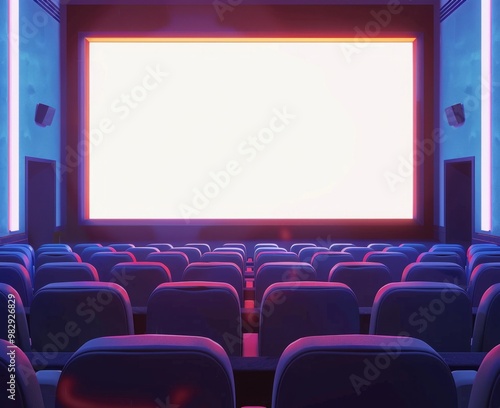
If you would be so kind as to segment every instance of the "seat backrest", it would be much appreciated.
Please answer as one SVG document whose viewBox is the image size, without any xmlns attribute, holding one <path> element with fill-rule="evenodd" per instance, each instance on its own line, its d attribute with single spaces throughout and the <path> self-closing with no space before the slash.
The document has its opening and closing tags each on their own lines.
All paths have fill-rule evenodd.
<svg viewBox="0 0 500 408">
<path fill-rule="evenodd" d="M 34 264 L 35 260 L 35 252 L 32 246 L 28 244 L 6 244 L 0 246 L 0 252 L 6 251 L 9 252 L 9 251 L 20 252 L 26 255 L 29 259 L 32 264 Z"/>
<path fill-rule="evenodd" d="M 31 264 L 29 258 L 24 254 L 20 252 L 12 251 L 7 251 L 3 252 L 0 252 L 0 262 L 3 263 L 5 262 L 10 263 L 15 263 L 19 264 L 23 266 L 24 266 L 28 271 L 31 266 Z"/>
<path fill-rule="evenodd" d="M 354 261 L 359 262 L 363 261 L 365 255 L 374 251 L 370 248 L 366 247 L 349 247 L 342 249 L 342 251 L 340 252 L 348 253 L 352 255 L 354 259 Z"/>
<path fill-rule="evenodd" d="M 10 285 L 16 290 L 25 306 L 30 308 L 33 296 L 33 286 L 32 281 L 27 269 L 24 266 L 17 263 L 2 263 L 0 265 L 0 282 Z"/>
<path fill-rule="evenodd" d="M 298 282 L 292 283 L 286 282 L 272 284 L 264 293 L 260 312 L 259 345 L 259 356 L 267 356 L 278 357 L 289 344 L 302 337 L 333 334 L 359 334 L 359 310 L 355 295 L 346 285 L 339 283 L 315 282 Z"/>
<path fill-rule="evenodd" d="M 228 253 L 226 252 L 232 253 L 236 252 L 240 254 L 244 260 L 244 264 L 246 265 L 247 257 L 246 252 L 244 249 L 237 247 L 231 247 L 226 246 L 222 247 L 214 248 L 212 252 L 219 253 Z"/>
<path fill-rule="evenodd" d="M 299 262 L 299 256 L 293 252 L 271 251 L 264 251 L 259 253 L 254 259 L 254 271 L 259 269 L 259 267 L 265 263 L 274 262 Z"/>
<path fill-rule="evenodd" d="M 0 380 L 3 385 L 0 392 L 0 399 L 2 402 L 2 406 L 18 408 L 44 408 L 44 403 L 39 383 L 30 361 L 23 351 L 9 342 L 4 340 L 0 340 Z M 15 373 L 11 370 L 15 366 Z M 11 378 L 14 373 L 14 379 Z"/>
<path fill-rule="evenodd" d="M 373 407 L 438 408 L 455 408 L 457 404 L 457 396 L 453 378 L 447 364 L 430 346 L 417 339 L 388 336 L 350 335 L 304 337 L 293 343 L 284 351 L 279 360 L 274 379 L 272 408 L 333 407 L 350 407 L 354 408 Z"/>
<path fill-rule="evenodd" d="M 444 251 L 436 251 L 432 252 L 424 252 L 419 255 L 416 262 L 441 262 L 454 263 L 463 266 L 465 265 L 461 257 L 458 253 L 451 251 L 446 252 Z"/>
<path fill-rule="evenodd" d="M 417 259 L 419 255 L 419 253 L 416 248 L 411 247 L 407 247 L 395 246 L 393 247 L 387 247 L 383 249 L 383 252 L 400 252 L 405 254 L 408 258 L 409 262 L 416 262 Z"/>
<path fill-rule="evenodd" d="M 245 263 L 243 258 L 239 252 L 205 252 L 201 258 L 201 262 L 228 262 L 236 264 L 240 269 L 243 274 L 245 271 Z"/>
<path fill-rule="evenodd" d="M 443 262 L 413 262 L 406 267 L 403 273 L 402 281 L 419 281 L 452 283 L 465 289 L 467 286 L 467 281 L 464 268 L 455 263 Z"/>
<path fill-rule="evenodd" d="M 265 291 L 271 284 L 281 282 L 315 281 L 317 280 L 316 272 L 311 264 L 304 262 L 273 262 L 262 265 L 256 272 L 254 281 L 255 293 L 255 304 L 259 308 Z"/>
<path fill-rule="evenodd" d="M 386 285 L 380 289 L 375 298 L 371 315 L 369 333 L 380 335 L 404 335 L 421 339 L 426 342 L 437 351 L 450 352 L 463 352 L 470 351 L 470 342 L 472 331 L 472 313 L 470 300 L 466 292 L 461 288 L 453 284 L 430 282 L 399 282 Z"/>
<path fill-rule="evenodd" d="M 171 249 L 173 250 L 171 251 L 182 252 L 188 257 L 189 261 L 189 263 L 194 262 L 199 262 L 201 258 L 202 253 L 201 252 L 198 248 L 190 247 L 175 247 Z"/>
<path fill-rule="evenodd" d="M 227 283 L 203 282 L 197 282 L 188 282 L 166 283 L 157 287 L 150 297 L 147 308 L 147 333 L 160 334 L 176 334 L 208 337 L 221 345 L 230 356 L 242 356 L 242 334 L 239 299 L 235 289 Z"/>
<path fill-rule="evenodd" d="M 247 249 L 246 244 L 245 244 L 241 242 L 228 242 L 223 244 L 222 247 L 236 247 L 244 250 L 245 252 Z"/>
<path fill-rule="evenodd" d="M 474 270 L 477 266 L 486 263 L 500 263 L 500 251 L 483 251 L 481 252 L 476 252 L 470 259 L 468 264 L 467 271 L 469 278 Z"/>
<path fill-rule="evenodd" d="M 165 252 L 171 250 L 173 247 L 173 245 L 169 243 L 153 243 L 145 245 L 149 247 L 154 247 L 158 249 L 161 252 Z"/>
<path fill-rule="evenodd" d="M 245 244 L 240 242 L 228 242 L 230 243 L 225 243 L 221 246 L 224 247 L 239 248 L 245 251 L 245 255 L 246 254 L 247 248 Z"/>
<path fill-rule="evenodd" d="M 0 339 L 11 341 L 25 352 L 31 351 L 30 338 L 25 310 L 20 296 L 14 288 L 8 284 L 0 283 Z"/>
<path fill-rule="evenodd" d="M 145 261 L 141 262 L 130 262 L 120 263 L 114 266 L 111 273 L 115 279 L 115 282 L 121 286 L 127 291 L 130 301 L 132 307 L 141 308 L 147 307 L 148 300 L 153 291 L 161 284 L 171 282 L 171 276 L 169 270 L 163 263 L 157 262 L 150 262 Z"/>
<path fill-rule="evenodd" d="M 39 289 L 48 284 L 54 283 L 88 281 L 99 281 L 99 277 L 97 271 L 93 265 L 86 263 L 69 262 L 67 263 L 62 262 L 60 263 L 51 263 L 45 264 L 38 268 L 35 275 L 34 286 L 34 292 L 38 291 Z"/>
<path fill-rule="evenodd" d="M 41 266 L 47 263 L 68 262 L 82 262 L 81 257 L 77 253 L 71 252 L 42 252 L 37 258 L 35 266 L 37 270 Z"/>
<path fill-rule="evenodd" d="M 472 307 L 476 307 L 478 306 L 483 295 L 489 287 L 500 282 L 500 262 L 493 262 L 491 263 L 486 263 L 478 265 L 472 272 L 467 290 L 472 302 Z"/>
<path fill-rule="evenodd" d="M 472 344 L 472 351 L 477 352 L 488 352 L 496 346 L 500 344 L 500 327 L 499 323 L 500 319 L 500 282 L 491 286 L 487 289 L 482 297 L 478 307 L 473 331 Z"/>
<path fill-rule="evenodd" d="M 113 248 L 109 247 L 101 247 L 91 246 L 93 247 L 88 247 L 83 249 L 81 256 L 82 262 L 86 262 L 89 263 L 91 258 L 95 253 L 99 253 L 103 252 L 106 253 L 115 252 L 117 251 Z"/>
<path fill-rule="evenodd" d="M 329 250 L 328 248 L 324 247 L 307 247 L 300 250 L 298 256 L 299 256 L 299 260 L 300 262 L 304 262 L 311 263 L 312 258 L 315 253 L 322 252 L 328 252 Z"/>
<path fill-rule="evenodd" d="M 89 264 L 90 263 L 95 267 L 97 271 L 99 276 L 99 280 L 103 282 L 113 282 L 117 279 L 111 273 L 114 266 L 120 263 L 129 262 L 135 262 L 136 260 L 133 254 L 126 252 L 98 252 L 91 256 Z"/>
<path fill-rule="evenodd" d="M 47 252 L 66 252 L 71 253 L 72 251 L 70 246 L 69 248 L 69 245 L 62 244 L 62 245 L 54 244 L 52 244 L 48 245 L 43 245 L 36 250 L 35 253 L 35 263 L 40 254 Z"/>
<path fill-rule="evenodd" d="M 201 407 L 236 408 L 234 379 L 229 358 L 219 345 L 207 338 L 186 336 L 146 335 L 107 337 L 89 341 L 73 355 L 63 369 L 57 388 L 56 408 L 89 406 L 102 407 L 116 408 L 125 406 L 144 407 Z"/>
<path fill-rule="evenodd" d="M 429 250 L 429 252 L 454 252 L 460 256 L 461 262 L 459 263 L 461 266 L 465 266 L 467 257 L 466 252 L 462 245 L 458 244 L 434 244 Z"/>
<path fill-rule="evenodd" d="M 45 243 L 47 244 L 42 244 L 39 248 L 39 249 L 43 249 L 50 248 L 49 250 L 50 252 L 53 248 L 60 249 L 70 252 L 72 252 L 72 249 L 70 245 L 69 244 L 61 243 Z"/>
<path fill-rule="evenodd" d="M 464 250 L 465 253 L 464 247 L 460 244 L 454 243 L 436 243 L 431 246 L 430 250 L 446 250 L 450 249 L 459 250 Z"/>
<path fill-rule="evenodd" d="M 375 297 L 379 289 L 392 281 L 392 276 L 387 266 L 381 263 L 369 262 L 343 262 L 335 265 L 332 269 L 329 278 L 329 282 L 339 282 L 345 284 L 352 289 L 356 296 L 359 307 L 371 307 Z"/>
<path fill-rule="evenodd" d="M 388 267 L 391 273 L 394 282 L 400 282 L 404 270 L 406 266 L 410 263 L 408 258 L 405 254 L 397 252 L 392 252 L 374 251 L 366 254 L 363 259 L 364 262 L 375 262 L 382 263 Z"/>
<path fill-rule="evenodd" d="M 244 285 L 244 279 L 240 269 L 236 264 L 225 262 L 196 262 L 188 265 L 185 270 L 183 276 L 183 281 L 196 281 L 219 282 L 227 283 L 234 287 L 238 295 L 240 306 L 243 307 L 244 303 L 244 295 L 243 291 Z"/>
<path fill-rule="evenodd" d="M 110 244 L 109 247 L 113 248 L 118 252 L 124 252 L 136 246 L 134 244 L 126 243 L 113 243 L 115 244 Z"/>
<path fill-rule="evenodd" d="M 416 249 L 419 254 L 423 252 L 427 252 L 428 250 L 427 244 L 411 242 L 409 243 L 403 243 L 398 246 L 403 247 L 411 247 L 415 249 Z"/>
<path fill-rule="evenodd" d="M 68 283 L 55 283 L 44 286 L 35 294 L 31 308 L 30 323 L 30 328 L 33 350 L 45 353 L 54 353 L 75 351 L 87 341 L 93 338 L 114 335 L 122 335 L 133 334 L 134 330 L 131 305 L 127 292 L 119 284 L 104 282 L 70 282 Z"/>
<path fill-rule="evenodd" d="M 492 408 L 500 406 L 500 345 L 495 347 L 490 351 L 488 353 L 482 361 L 474 380 L 470 396 L 469 405 L 470 408 Z"/>
<path fill-rule="evenodd" d="M 278 245 L 275 243 L 258 243 L 254 245 L 254 252 L 259 248 L 263 247 L 266 248 L 278 248 Z"/>
<path fill-rule="evenodd" d="M 470 245 L 466 253 L 468 261 L 474 254 L 478 252 L 491 251 L 496 251 L 500 250 L 500 246 L 496 244 L 490 243 L 486 243 L 482 244 L 474 244 Z"/>
<path fill-rule="evenodd" d="M 388 243 L 370 243 L 367 247 L 372 249 L 372 251 L 383 251 L 385 248 L 393 246 L 392 244 Z"/>
<path fill-rule="evenodd" d="M 271 252 L 275 252 L 273 253 L 280 252 L 288 252 L 285 248 L 277 247 L 260 247 L 255 249 L 253 257 L 254 263 L 260 253 Z"/>
<path fill-rule="evenodd" d="M 33 278 L 34 271 L 35 259 L 34 250 L 30 246 L 26 246 L 26 244 L 8 244 L 0 246 L 0 252 L 18 252 L 24 254 L 28 259 L 28 264 L 26 267 L 29 273 L 31 278 Z"/>
<path fill-rule="evenodd" d="M 90 247 L 102 247 L 102 244 L 98 243 L 80 243 L 73 246 L 73 252 L 77 253 L 78 255 L 82 256 L 84 249 Z"/>
<path fill-rule="evenodd" d="M 167 267 L 170 272 L 171 278 L 173 282 L 178 282 L 182 281 L 183 274 L 185 269 L 189 264 L 189 260 L 186 254 L 182 252 L 172 251 L 168 251 L 166 252 L 152 253 L 147 256 L 146 261 L 149 262 L 158 262 L 162 263 Z"/>
<path fill-rule="evenodd" d="M 354 262 L 354 257 L 350 254 L 345 252 L 331 251 L 325 252 L 317 252 L 312 256 L 311 263 L 317 274 L 317 280 L 327 282 L 329 278 L 330 272 L 335 265 L 341 262 Z"/>
<path fill-rule="evenodd" d="M 342 251 L 343 249 L 348 247 L 352 247 L 356 246 L 355 244 L 351 243 L 334 243 L 330 245 L 329 250 L 329 251 L 336 252 Z"/>
<path fill-rule="evenodd" d="M 203 255 L 206 252 L 210 252 L 211 250 L 210 245 L 209 245 L 205 243 L 188 243 L 184 245 L 187 247 L 191 247 L 198 248 Z"/>
<path fill-rule="evenodd" d="M 134 255 L 136 261 L 141 262 L 146 261 L 148 255 L 152 253 L 159 252 L 160 252 L 159 249 L 152 247 L 134 247 L 127 249 L 126 253 L 127 252 L 128 252 Z"/>
<path fill-rule="evenodd" d="M 290 252 L 295 252 L 293 253 L 299 254 L 300 250 L 304 248 L 310 247 L 314 247 L 317 245 L 313 243 L 294 243 L 296 244 L 292 244 L 290 248 Z"/>
<path fill-rule="evenodd" d="M 221 246 L 223 247 L 221 248 L 237 248 L 243 251 L 243 260 L 246 264 L 247 258 L 248 260 L 247 246 L 244 244 L 240 242 L 227 242 Z"/>
</svg>

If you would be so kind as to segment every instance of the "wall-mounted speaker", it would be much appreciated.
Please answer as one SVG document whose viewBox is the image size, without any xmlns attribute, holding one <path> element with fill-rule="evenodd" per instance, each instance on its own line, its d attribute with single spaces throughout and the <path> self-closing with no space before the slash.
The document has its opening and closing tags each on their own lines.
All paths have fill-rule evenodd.
<svg viewBox="0 0 500 408">
<path fill-rule="evenodd" d="M 38 125 L 43 127 L 50 126 L 52 123 L 55 112 L 55 108 L 49 106 L 41 103 L 40 103 L 36 105 L 35 119 L 35 123 Z"/>
<path fill-rule="evenodd" d="M 446 108 L 445 111 L 449 125 L 454 127 L 458 127 L 463 125 L 465 121 L 465 116 L 464 105 L 460 103 L 461 104 L 456 104 Z"/>
</svg>

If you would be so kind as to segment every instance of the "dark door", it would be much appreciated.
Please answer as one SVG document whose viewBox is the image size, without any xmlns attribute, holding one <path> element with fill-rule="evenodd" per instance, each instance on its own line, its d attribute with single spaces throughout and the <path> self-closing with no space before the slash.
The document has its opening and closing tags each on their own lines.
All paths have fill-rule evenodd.
<svg viewBox="0 0 500 408">
<path fill-rule="evenodd" d="M 445 195 L 444 199 L 445 235 L 445 239 L 447 243 L 457 243 L 467 247 L 471 244 L 474 227 L 474 158 L 462 158 L 464 159 L 448 160 L 444 162 L 444 183 Z"/>
<path fill-rule="evenodd" d="M 26 229 L 29 243 L 36 248 L 45 243 L 53 242 L 56 225 L 56 192 L 55 161 L 31 158 L 26 158 Z"/>
</svg>

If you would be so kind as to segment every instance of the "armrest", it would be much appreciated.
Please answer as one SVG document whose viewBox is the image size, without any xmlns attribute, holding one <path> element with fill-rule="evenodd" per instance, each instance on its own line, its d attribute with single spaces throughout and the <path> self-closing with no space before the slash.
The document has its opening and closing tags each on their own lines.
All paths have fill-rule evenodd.
<svg viewBox="0 0 500 408">
<path fill-rule="evenodd" d="M 40 385 L 41 392 L 45 407 L 55 407 L 56 393 L 57 386 L 61 372 L 60 370 L 41 370 L 36 373 L 37 378 Z"/>
<path fill-rule="evenodd" d="M 244 333 L 243 336 L 243 357 L 257 357 L 259 356 L 258 351 L 258 334 L 256 333 Z M 253 408 L 251 407 L 246 407 L 249 408 Z"/>
<path fill-rule="evenodd" d="M 466 408 L 469 406 L 469 402 L 473 383 L 477 372 L 473 370 L 458 370 L 452 372 L 453 377 L 455 382 L 457 393 L 458 404 L 458 408 Z"/>
</svg>

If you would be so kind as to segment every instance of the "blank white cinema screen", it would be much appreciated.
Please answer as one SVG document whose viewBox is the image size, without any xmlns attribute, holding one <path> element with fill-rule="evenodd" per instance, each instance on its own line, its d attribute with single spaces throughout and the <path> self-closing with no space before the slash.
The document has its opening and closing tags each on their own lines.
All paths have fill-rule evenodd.
<svg viewBox="0 0 500 408">
<path fill-rule="evenodd" d="M 277 219 L 309 220 L 328 219 L 412 219 L 414 212 L 414 171 L 412 162 L 414 143 L 414 39 L 385 39 L 362 44 L 337 39 L 117 39 L 87 38 L 85 96 L 86 113 L 85 142 L 88 149 L 84 184 L 85 216 L 88 220 Z"/>
</svg>

